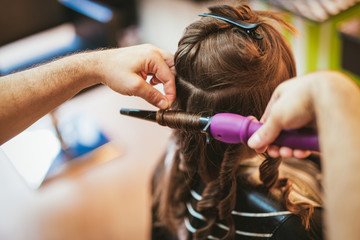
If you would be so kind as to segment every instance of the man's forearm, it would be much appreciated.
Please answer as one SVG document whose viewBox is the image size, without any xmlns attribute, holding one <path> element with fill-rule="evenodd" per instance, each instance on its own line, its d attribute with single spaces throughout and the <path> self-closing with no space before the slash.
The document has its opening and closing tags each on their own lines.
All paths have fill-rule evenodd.
<svg viewBox="0 0 360 240">
<path fill-rule="evenodd" d="M 95 63 L 93 58 L 88 62 L 86 53 L 63 58 L 48 64 L 0 78 L 0 94 L 1 98 L 0 105 L 0 145 L 25 129 L 40 118 L 73 96 L 78 92 L 84 88 L 95 84 L 96 70 L 92 71 L 90 66 Z"/>
<path fill-rule="evenodd" d="M 327 79 L 324 75 L 322 80 L 313 88 L 316 99 L 314 99 L 316 116 L 319 132 L 323 161 L 326 207 L 327 232 L 329 239 L 358 239 L 360 235 L 360 228 L 358 224 L 358 214 L 360 211 L 360 150 L 360 91 L 356 84 L 344 76 L 337 73 L 330 73 Z"/>
</svg>

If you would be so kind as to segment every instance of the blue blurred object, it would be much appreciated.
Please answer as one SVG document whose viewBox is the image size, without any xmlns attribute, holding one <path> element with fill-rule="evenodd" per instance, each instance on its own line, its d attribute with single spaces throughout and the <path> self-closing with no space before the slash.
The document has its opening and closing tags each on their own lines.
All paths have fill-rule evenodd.
<svg viewBox="0 0 360 240">
<path fill-rule="evenodd" d="M 132 23 L 126 19 L 131 9 L 135 7 L 135 3 L 130 5 L 128 1 L 119 1 L 119 3 L 114 5 L 90 0 L 38 0 L 29 2 L 24 0 L 16 0 L 12 1 L 4 1 L 0 3 L 0 25 L 2 29 L 7 29 L 0 36 L 0 76 L 5 75 L 34 66 L 71 53 L 102 48 L 107 48 L 118 47 L 118 42 L 119 32 Z M 71 40 L 62 45 L 57 46 L 58 35 L 54 34 L 53 30 L 63 25 L 72 25 L 75 30 Z M 38 36 L 35 41 L 27 41 L 34 36 Z M 28 56 L 29 49 L 34 49 Z M 56 39 L 49 39 L 49 35 Z M 49 44 L 43 44 L 44 41 Z"/>
<path fill-rule="evenodd" d="M 104 134 L 98 125 L 91 116 L 83 113 L 79 113 L 61 122 L 58 126 L 58 130 L 61 138 L 62 149 L 58 155 L 53 162 L 49 170 L 48 174 L 50 174 L 59 167 L 63 164 L 74 159 L 82 156 L 91 152 L 97 148 L 109 142 L 109 140 Z"/>
<path fill-rule="evenodd" d="M 39 187 L 46 177 L 52 174 L 64 164 L 73 160 L 89 154 L 101 146 L 109 142 L 109 140 L 91 115 L 84 113 L 76 113 L 63 117 L 57 124 L 52 115 L 48 114 L 35 123 L 23 132 L 18 135 L 1 146 L 3 150 L 19 173 L 31 188 L 35 189 Z"/>
<path fill-rule="evenodd" d="M 86 0 L 59 0 L 59 2 L 68 7 L 84 15 L 94 19 L 100 22 L 105 23 L 110 22 L 113 17 L 113 12 L 107 7 L 98 3 Z"/>
</svg>

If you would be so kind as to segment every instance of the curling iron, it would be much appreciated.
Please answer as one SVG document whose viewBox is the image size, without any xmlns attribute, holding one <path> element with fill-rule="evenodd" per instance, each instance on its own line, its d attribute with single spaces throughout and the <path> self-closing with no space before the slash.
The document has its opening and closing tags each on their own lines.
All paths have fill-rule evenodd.
<svg viewBox="0 0 360 240">
<path fill-rule="evenodd" d="M 240 143 L 247 144 L 248 139 L 258 130 L 263 124 L 253 120 L 255 118 L 250 116 L 246 117 L 237 114 L 229 113 L 219 113 L 212 116 L 209 116 L 201 114 L 192 114 L 180 111 L 167 110 L 153 111 L 133 109 L 128 109 L 122 108 L 119 113 L 138 118 L 155 122 L 161 125 L 176 129 L 180 129 L 188 131 L 201 131 L 220 141 L 233 144 Z M 319 144 L 317 134 L 311 129 L 301 128 L 303 129 L 291 130 L 283 130 L 278 137 L 273 143 L 275 145 L 289 147 L 293 149 L 297 149 L 319 151 Z M 174 120 L 182 120 L 180 121 L 172 121 Z"/>
</svg>

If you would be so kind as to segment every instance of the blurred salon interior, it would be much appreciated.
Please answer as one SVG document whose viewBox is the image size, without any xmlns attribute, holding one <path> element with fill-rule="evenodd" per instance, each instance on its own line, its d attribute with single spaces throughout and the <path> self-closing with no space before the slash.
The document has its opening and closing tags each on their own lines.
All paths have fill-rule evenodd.
<svg viewBox="0 0 360 240">
<path fill-rule="evenodd" d="M 14 239 L 81 239 L 82 232 L 88 232 L 92 239 L 111 239 L 115 236 L 119 239 L 149 239 L 151 217 L 150 186 L 151 174 L 158 160 L 162 157 L 171 134 L 171 129 L 150 122 L 119 115 L 120 108 L 127 108 L 156 110 L 156 108 L 140 98 L 121 95 L 102 85 L 97 85 L 83 91 L 38 121 L 23 132 L 1 146 L 26 185 L 40 194 L 46 192 L 46 198 L 42 204 L 42 212 L 35 209 L 19 209 L 8 214 L 6 223 L 0 222 L 3 227 L 12 227 L 19 215 L 23 216 L 21 223 L 16 222 L 18 230 Z M 145 43 L 149 43 L 174 54 L 186 26 L 200 18 L 198 14 L 207 12 L 207 7 L 218 4 L 231 4 L 245 2 L 254 9 L 287 13 L 286 18 L 300 33 L 296 35 L 285 34 L 294 53 L 298 75 L 324 69 L 338 70 L 350 76 L 360 84 L 360 5 L 358 0 L 315 0 L 311 1 L 297 0 L 251 0 L 245 1 L 217 0 L 21 0 L 1 0 L 0 5 L 0 77 L 78 52 L 130 46 Z M 93 228 L 106 228 L 109 235 L 100 235 Z M 12 181 L 6 185 L 15 192 L 19 189 Z M 85 209 L 91 209 L 91 214 Z M 162 91 L 161 85 L 157 88 Z"/>
</svg>

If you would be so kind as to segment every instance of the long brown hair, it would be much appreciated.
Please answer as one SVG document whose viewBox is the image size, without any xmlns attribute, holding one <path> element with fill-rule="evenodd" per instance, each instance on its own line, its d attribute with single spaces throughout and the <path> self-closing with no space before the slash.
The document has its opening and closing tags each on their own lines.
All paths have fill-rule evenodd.
<svg viewBox="0 0 360 240">
<path fill-rule="evenodd" d="M 247 5 L 241 5 L 237 7 L 222 5 L 209 8 L 211 13 L 233 17 L 251 23 L 261 23 L 257 31 L 265 35 L 262 40 L 254 39 L 231 24 L 214 18 L 204 17 L 188 26 L 179 43 L 175 57 L 177 96 L 172 109 L 198 113 L 206 113 L 210 115 L 222 112 L 230 112 L 246 116 L 253 115 L 259 119 L 262 115 L 274 89 L 282 82 L 296 75 L 295 63 L 291 50 L 282 35 L 269 23 L 273 20 L 294 33 L 295 29 L 274 13 L 251 10 Z M 214 140 L 207 144 L 204 134 L 178 130 L 173 134 L 177 145 L 169 174 L 163 176 L 159 200 L 159 218 L 166 223 L 169 229 L 175 232 L 186 214 L 185 204 L 190 198 L 190 189 L 195 183 L 195 176 L 199 177 L 206 186 L 202 195 L 202 199 L 198 202 L 197 209 L 207 220 L 207 226 L 196 231 L 194 235 L 194 239 L 204 239 L 210 234 L 217 217 L 226 222 L 230 229 L 224 239 L 232 239 L 235 235 L 235 228 L 231 212 L 235 206 L 240 162 L 247 157 L 257 154 L 242 144 L 227 144 Z M 288 197 L 292 184 L 286 179 L 278 179 L 278 169 L 281 162 L 280 158 L 274 159 L 266 156 L 260 167 L 260 178 L 265 189 L 278 188 L 282 190 L 284 206 L 290 211 L 298 215 L 303 219 L 303 223 L 308 226 L 310 216 L 313 210 L 312 206 L 306 203 L 292 203 Z"/>
</svg>

